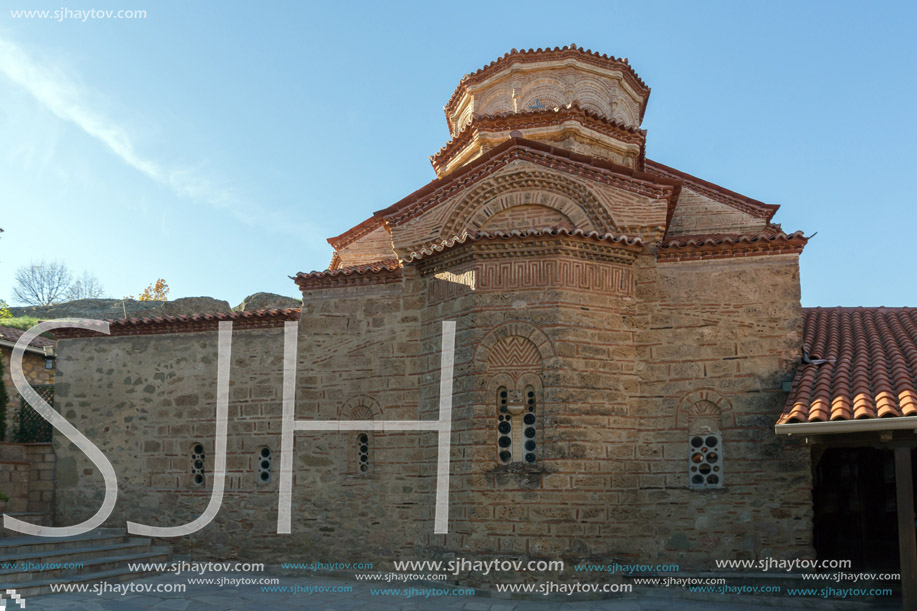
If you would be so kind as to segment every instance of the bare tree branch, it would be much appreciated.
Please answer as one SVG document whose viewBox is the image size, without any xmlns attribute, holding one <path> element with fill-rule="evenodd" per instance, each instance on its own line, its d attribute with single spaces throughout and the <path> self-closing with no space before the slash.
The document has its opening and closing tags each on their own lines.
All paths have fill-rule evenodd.
<svg viewBox="0 0 917 611">
<path fill-rule="evenodd" d="M 56 261 L 48 262 L 43 260 L 37 263 L 33 262 L 29 265 L 18 268 L 15 277 L 14 295 L 18 302 L 28 305 L 49 305 L 60 302 L 71 283 L 72 275 L 64 264 Z"/>
<path fill-rule="evenodd" d="M 69 301 L 81 299 L 96 299 L 105 297 L 105 291 L 98 279 L 93 275 L 85 271 L 80 278 L 75 280 L 69 287 L 66 292 L 66 299 Z"/>
</svg>

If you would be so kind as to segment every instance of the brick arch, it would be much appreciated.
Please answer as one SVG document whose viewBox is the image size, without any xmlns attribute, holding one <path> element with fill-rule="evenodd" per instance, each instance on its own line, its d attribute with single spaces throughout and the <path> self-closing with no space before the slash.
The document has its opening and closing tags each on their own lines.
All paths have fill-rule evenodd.
<svg viewBox="0 0 917 611">
<path fill-rule="evenodd" d="M 467 193 L 451 212 L 449 221 L 444 226 L 442 235 L 446 238 L 461 234 L 465 230 L 476 230 L 486 223 L 490 217 L 514 205 L 536 204 L 555 209 L 568 218 L 580 229 L 598 231 L 602 233 L 615 231 L 616 224 L 611 216 L 593 192 L 583 183 L 555 173 L 537 170 L 525 170 L 491 177 L 481 182 Z M 503 195 L 517 195 L 515 204 Z M 524 200 L 526 193 L 531 194 L 531 201 Z M 543 196 L 554 196 L 545 201 Z"/>
<path fill-rule="evenodd" d="M 684 395 L 680 401 L 675 416 L 675 428 L 687 428 L 691 421 L 698 419 L 713 419 L 720 427 L 736 427 L 735 413 L 731 401 L 712 388 L 701 388 Z"/>
<path fill-rule="evenodd" d="M 556 76 L 545 76 L 533 80 L 524 84 L 520 89 L 516 96 L 521 100 L 519 111 L 524 111 L 534 104 L 537 98 L 539 103 L 549 108 L 559 106 L 563 104 L 566 97 L 567 85 L 562 77 Z"/>
<path fill-rule="evenodd" d="M 527 204 L 523 202 L 503 209 L 491 215 L 480 225 L 483 230 L 491 232 L 499 230 L 505 231 L 520 230 L 533 228 L 540 229 L 548 227 L 557 227 L 572 230 L 576 228 L 576 224 L 564 214 L 558 211 L 556 207 L 551 207 L 535 204 Z"/>
<path fill-rule="evenodd" d="M 502 324 L 488 332 L 479 343 L 475 351 L 474 361 L 475 369 L 479 371 L 486 370 L 494 348 L 502 340 L 509 338 L 519 338 L 533 345 L 537 351 L 541 361 L 541 365 L 545 368 L 552 368 L 555 364 L 556 355 L 550 338 L 542 331 L 533 325 L 523 321 L 515 321 Z M 519 342 L 520 346 L 525 346 L 525 342 Z"/>
<path fill-rule="evenodd" d="M 488 370 L 519 369 L 536 370 L 541 369 L 543 360 L 537 346 L 527 338 L 516 336 L 509 336 L 499 340 L 488 350 L 487 362 Z"/>
<path fill-rule="evenodd" d="M 355 395 L 346 400 L 341 406 L 338 411 L 338 417 L 342 420 L 374 420 L 381 419 L 382 413 L 382 409 L 378 402 L 370 396 L 364 395 Z"/>
</svg>

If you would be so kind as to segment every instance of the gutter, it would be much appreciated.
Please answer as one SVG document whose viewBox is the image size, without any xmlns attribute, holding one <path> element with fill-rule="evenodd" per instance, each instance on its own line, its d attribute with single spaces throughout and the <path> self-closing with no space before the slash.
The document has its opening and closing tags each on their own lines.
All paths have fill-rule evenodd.
<svg viewBox="0 0 917 611">
<path fill-rule="evenodd" d="M 917 430 L 917 416 L 905 417 L 876 418 L 853 420 L 843 420 L 775 425 L 774 429 L 776 434 L 791 435 L 795 434 L 806 435 L 838 434 L 877 431 L 906 430 Z"/>
<path fill-rule="evenodd" d="M 25 348 L 25 351 L 44 356 L 54 357 L 54 350 L 52 346 L 47 346 L 48 350 L 43 347 L 39 347 L 30 345 Z M 16 342 L 12 342 L 5 340 L 0 340 L 0 346 L 7 347 L 12 349 L 16 346 Z"/>
</svg>

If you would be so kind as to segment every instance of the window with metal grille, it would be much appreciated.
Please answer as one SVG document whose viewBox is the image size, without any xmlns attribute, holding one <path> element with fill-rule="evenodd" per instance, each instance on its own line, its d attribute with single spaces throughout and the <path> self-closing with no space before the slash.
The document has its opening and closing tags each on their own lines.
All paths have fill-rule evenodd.
<svg viewBox="0 0 917 611">
<path fill-rule="evenodd" d="M 723 488 L 723 446 L 721 434 L 716 433 L 691 435 L 689 443 L 689 486 L 694 489 Z"/>
</svg>

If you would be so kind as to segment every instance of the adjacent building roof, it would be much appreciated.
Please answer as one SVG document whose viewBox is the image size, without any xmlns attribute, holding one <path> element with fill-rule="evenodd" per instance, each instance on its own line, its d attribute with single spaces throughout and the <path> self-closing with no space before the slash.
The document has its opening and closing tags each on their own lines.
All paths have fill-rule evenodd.
<svg viewBox="0 0 917 611">
<path fill-rule="evenodd" d="M 99 338 L 125 336 L 212 331 L 217 330 L 220 322 L 231 321 L 235 330 L 281 327 L 288 321 L 298 321 L 301 309 L 297 308 L 286 308 L 255 311 L 210 313 L 202 314 L 109 320 L 109 334 L 107 335 L 88 329 L 72 328 L 55 329 L 54 333 L 60 339 L 85 338 Z"/>
<path fill-rule="evenodd" d="M 25 331 L 7 326 L 0 326 L 0 346 L 13 347 Z M 56 341 L 42 336 L 35 337 L 25 350 L 41 354 L 45 354 L 47 348 L 52 354 L 56 346 Z"/>
<path fill-rule="evenodd" d="M 802 365 L 797 370 L 788 399 L 777 425 L 917 417 L 917 308 L 837 308 L 807 308 L 803 310 L 804 323 L 803 342 L 805 353 Z M 793 430 L 789 425 L 784 432 Z"/>
</svg>

